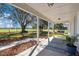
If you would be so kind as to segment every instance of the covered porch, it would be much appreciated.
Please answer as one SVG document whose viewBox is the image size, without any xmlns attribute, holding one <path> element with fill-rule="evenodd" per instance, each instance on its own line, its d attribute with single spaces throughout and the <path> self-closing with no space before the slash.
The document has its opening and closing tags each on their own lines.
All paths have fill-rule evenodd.
<svg viewBox="0 0 79 59">
<path fill-rule="evenodd" d="M 36 32 L 35 30 L 36 34 L 35 33 L 36 37 L 34 37 L 34 41 L 35 40 L 37 41 L 37 45 L 32 46 L 31 48 L 27 49 L 20 53 L 15 56 L 23 55 L 21 56 L 28 56 L 26 55 L 33 56 L 37 56 L 35 55 L 40 56 L 68 56 L 69 54 L 66 49 L 66 43 L 64 41 L 65 38 L 62 36 L 57 36 L 52 34 L 56 34 L 55 33 L 53 26 L 54 28 L 54 24 L 58 23 L 62 23 L 65 24 L 66 28 L 67 26 L 67 31 L 68 31 L 67 35 L 72 36 L 77 36 L 79 35 L 79 4 L 77 3 L 50 3 L 50 5 L 47 3 L 48 4 L 44 3 L 26 3 L 28 4 L 24 3 L 19 4 L 21 3 L 13 3 L 8 5 L 11 5 L 21 10 L 29 13 L 35 16 L 37 21 L 36 22 Z M 42 32 L 44 33 L 40 34 L 41 32 L 40 28 L 41 30 L 40 24 L 41 26 L 41 21 L 39 21 L 43 19 L 44 21 L 47 25 L 47 27 L 44 26 L 43 30 Z M 77 46 L 77 50 L 79 53 L 79 40 L 74 44 Z M 22 42 L 21 40 L 19 43 Z M 24 39 L 23 43 L 25 41 Z M 51 29 L 49 28 L 52 27 Z M 53 25 L 50 25 L 51 24 Z M 77 38 L 79 39 L 78 37 Z M 27 42 L 27 39 L 26 40 Z"/>
</svg>

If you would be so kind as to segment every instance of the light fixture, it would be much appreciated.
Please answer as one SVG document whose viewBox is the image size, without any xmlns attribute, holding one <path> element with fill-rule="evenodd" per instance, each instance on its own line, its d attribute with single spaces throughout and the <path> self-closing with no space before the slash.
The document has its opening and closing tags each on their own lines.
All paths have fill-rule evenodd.
<svg viewBox="0 0 79 59">
<path fill-rule="evenodd" d="M 50 7 L 53 7 L 54 3 L 48 3 L 46 4 Z"/>
<path fill-rule="evenodd" d="M 58 20 L 61 20 L 61 18 L 58 18 Z"/>
</svg>

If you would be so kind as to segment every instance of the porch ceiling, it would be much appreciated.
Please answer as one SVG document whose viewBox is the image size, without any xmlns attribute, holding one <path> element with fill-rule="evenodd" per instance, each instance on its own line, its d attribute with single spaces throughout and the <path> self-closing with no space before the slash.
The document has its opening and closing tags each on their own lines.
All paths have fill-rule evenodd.
<svg viewBox="0 0 79 59">
<path fill-rule="evenodd" d="M 47 3 L 29 3 L 25 4 L 27 3 L 23 3 L 19 4 L 21 3 L 17 3 L 12 5 L 15 5 L 23 9 L 33 13 L 34 14 L 43 18 L 50 21 L 57 22 L 68 22 L 74 19 L 75 14 L 79 9 L 79 4 L 77 3 L 53 3 L 55 4 L 51 7 L 48 7 Z M 58 20 L 58 18 L 61 18 L 61 20 Z"/>
</svg>

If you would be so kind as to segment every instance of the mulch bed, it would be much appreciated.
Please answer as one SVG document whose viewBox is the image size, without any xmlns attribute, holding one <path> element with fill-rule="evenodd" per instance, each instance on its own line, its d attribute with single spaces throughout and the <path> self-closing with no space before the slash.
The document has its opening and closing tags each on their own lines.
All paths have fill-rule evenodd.
<svg viewBox="0 0 79 59">
<path fill-rule="evenodd" d="M 36 43 L 37 45 L 37 41 L 33 40 L 32 41 L 26 42 L 12 47 L 5 49 L 1 51 L 0 52 L 0 56 L 12 56 L 16 55 L 25 50 L 35 45 Z"/>
<path fill-rule="evenodd" d="M 0 41 L 0 45 L 4 45 L 10 43 L 17 41 L 23 40 L 27 38 L 25 37 L 17 37 L 13 38 L 1 38 Z"/>
<path fill-rule="evenodd" d="M 23 40 L 25 38 L 21 38 L 17 37 L 18 38 L 6 38 L 0 39 L 0 45 L 2 45 L 14 42 L 16 41 Z"/>
<path fill-rule="evenodd" d="M 13 39 L 6 39 L 8 38 L 0 40 L 0 44 L 4 44 L 7 43 L 5 44 L 16 41 Z"/>
</svg>

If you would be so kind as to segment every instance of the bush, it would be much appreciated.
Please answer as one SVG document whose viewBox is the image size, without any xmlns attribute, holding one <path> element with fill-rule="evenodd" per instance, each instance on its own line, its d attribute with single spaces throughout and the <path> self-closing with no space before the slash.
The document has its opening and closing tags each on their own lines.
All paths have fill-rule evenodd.
<svg viewBox="0 0 79 59">
<path fill-rule="evenodd" d="M 69 37 L 71 36 L 66 36 L 66 41 L 68 46 L 74 47 L 74 44 L 77 40 L 77 38 L 78 37 L 74 36 Z"/>
</svg>

